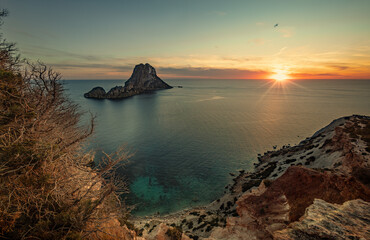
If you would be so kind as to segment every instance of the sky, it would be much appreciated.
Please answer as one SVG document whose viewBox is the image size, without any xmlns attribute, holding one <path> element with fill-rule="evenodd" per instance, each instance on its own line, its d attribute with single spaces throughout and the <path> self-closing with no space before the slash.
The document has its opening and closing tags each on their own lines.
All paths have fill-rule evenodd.
<svg viewBox="0 0 370 240">
<path fill-rule="evenodd" d="M 149 63 L 156 68 L 159 76 L 164 79 L 181 78 L 237 79 L 275 79 L 279 78 L 300 79 L 370 79 L 370 0 L 134 0 L 31 0 L 0 0 L 0 8 L 8 9 L 9 15 L 1 29 L 8 41 L 16 42 L 23 57 L 41 61 L 52 66 L 63 75 L 64 79 L 126 79 L 130 76 L 135 65 L 141 63 Z"/>
</svg>

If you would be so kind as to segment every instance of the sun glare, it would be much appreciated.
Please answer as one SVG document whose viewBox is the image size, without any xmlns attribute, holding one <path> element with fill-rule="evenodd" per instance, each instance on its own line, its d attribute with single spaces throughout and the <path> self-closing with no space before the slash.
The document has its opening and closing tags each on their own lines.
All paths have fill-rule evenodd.
<svg viewBox="0 0 370 240">
<path fill-rule="evenodd" d="M 289 78 L 288 73 L 286 70 L 281 69 L 277 69 L 276 71 L 275 69 L 275 74 L 271 75 L 271 79 L 273 79 L 280 82 L 288 79 Z"/>
</svg>

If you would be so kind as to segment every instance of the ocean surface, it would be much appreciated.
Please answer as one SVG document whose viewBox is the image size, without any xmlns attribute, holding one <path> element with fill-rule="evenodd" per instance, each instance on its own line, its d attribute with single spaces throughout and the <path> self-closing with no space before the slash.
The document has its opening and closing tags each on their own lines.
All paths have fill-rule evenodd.
<svg viewBox="0 0 370 240">
<path fill-rule="evenodd" d="M 236 173 L 239 169 L 252 170 L 257 158 L 257 154 L 272 150 L 274 145 L 280 147 L 287 144 L 294 145 L 328 124 L 333 120 L 342 116 L 355 114 L 370 115 L 370 80 L 303 80 L 280 83 L 262 80 L 165 80 L 170 85 L 183 87 L 159 91 L 122 100 L 103 100 L 85 99 L 82 95 L 94 87 L 101 86 L 108 90 L 112 87 L 124 84 L 124 81 L 110 80 L 69 80 L 64 82 L 67 93 L 74 102 L 79 104 L 82 111 L 89 111 L 97 116 L 95 134 L 89 138 L 88 147 L 97 151 L 97 162 L 101 151 L 111 153 L 123 145 L 134 155 L 117 175 L 128 183 L 130 192 L 125 197 L 128 205 L 136 205 L 133 213 L 139 216 L 155 214 L 165 214 L 209 203 L 222 195 L 225 187 L 233 177 L 228 173 Z M 85 115 L 82 121 L 88 123 L 89 115 Z"/>
</svg>

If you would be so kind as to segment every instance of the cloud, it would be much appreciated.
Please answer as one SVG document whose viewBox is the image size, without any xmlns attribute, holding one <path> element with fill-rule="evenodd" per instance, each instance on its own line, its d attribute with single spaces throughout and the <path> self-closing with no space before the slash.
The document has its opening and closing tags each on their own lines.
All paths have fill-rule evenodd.
<svg viewBox="0 0 370 240">
<path fill-rule="evenodd" d="M 271 56 L 278 57 L 281 55 L 285 53 L 284 52 L 289 48 L 285 46 L 286 47 L 283 47 L 276 53 Z"/>
<path fill-rule="evenodd" d="M 353 53 L 360 53 L 360 50 L 366 50 L 362 53 L 370 56 L 369 48 L 365 47 L 357 48 L 332 50 L 325 52 L 313 50 L 308 44 L 307 46 L 291 47 L 282 47 L 270 55 L 218 55 L 194 54 L 174 56 L 172 55 L 157 56 L 159 57 L 147 56 L 133 57 L 97 56 L 86 54 L 74 53 L 62 50 L 39 46 L 31 46 L 27 50 L 37 52 L 38 56 L 42 57 L 46 55 L 51 57 L 45 57 L 48 64 L 52 65 L 56 70 L 61 72 L 65 78 L 72 79 L 126 79 L 130 76 L 135 65 L 139 63 L 150 63 L 156 68 L 159 75 L 165 79 L 174 78 L 199 78 L 222 79 L 266 79 L 276 68 L 281 69 L 287 69 L 292 78 L 306 78 L 310 79 L 321 78 L 369 78 L 370 66 L 368 62 L 368 57 L 354 57 Z M 256 44 L 263 44 L 263 39 L 254 39 Z"/>
<path fill-rule="evenodd" d="M 247 57 L 221 57 L 220 60 L 231 62 L 242 63 L 246 62 L 259 60 L 261 58 L 252 57 L 248 58 L 250 57 L 245 58 Z"/>
<path fill-rule="evenodd" d="M 159 76 L 163 78 L 194 78 L 225 79 L 256 79 L 265 78 L 270 73 L 262 70 L 241 69 L 233 68 L 214 68 L 192 67 L 165 67 L 157 66 L 156 68 Z M 67 79 L 109 79 L 113 78 L 124 79 L 129 77 L 134 69 L 134 65 L 127 64 L 125 65 L 103 64 L 89 63 L 56 63 L 51 65 L 58 71 L 61 71 L 66 78 Z"/>
<path fill-rule="evenodd" d="M 265 78 L 269 73 L 265 71 L 261 70 L 238 69 L 226 68 L 199 68 L 193 67 L 171 68 L 161 67 L 157 69 L 159 73 L 172 76 L 176 76 L 178 78 L 201 78 L 224 79 L 250 79 Z"/>
<path fill-rule="evenodd" d="M 110 78 L 113 76 L 121 79 L 127 77 L 131 74 L 135 64 L 148 62 L 156 68 L 159 75 L 168 78 L 201 78 L 228 79 L 233 78 L 237 79 L 242 78 L 261 78 L 262 75 L 266 75 L 266 71 L 258 70 L 254 70 L 259 68 L 254 65 L 262 59 L 259 57 L 253 57 L 221 56 L 213 55 L 209 56 L 193 55 L 173 57 L 146 57 L 124 58 L 107 57 L 103 58 L 98 58 L 77 54 L 72 54 L 76 59 L 66 59 L 50 61 L 49 64 L 59 71 L 65 76 L 70 79 L 83 78 L 84 73 L 88 74 L 88 78 L 93 73 L 104 79 Z M 69 53 L 63 53 L 69 56 Z"/>
<path fill-rule="evenodd" d="M 23 38 L 25 37 L 28 38 L 41 39 L 41 37 L 34 34 L 32 34 L 28 32 L 24 31 L 20 31 L 11 29 L 8 29 L 8 31 L 20 36 Z"/>
<path fill-rule="evenodd" d="M 263 45 L 267 42 L 269 42 L 265 39 L 261 38 L 256 38 L 252 40 L 253 43 L 257 45 Z"/>
<path fill-rule="evenodd" d="M 219 16 L 223 16 L 227 15 L 227 13 L 223 11 L 212 11 L 212 14 Z"/>
<path fill-rule="evenodd" d="M 129 71 L 133 69 L 133 66 L 131 65 L 115 65 L 107 64 L 91 63 L 87 63 L 83 64 L 79 63 L 56 63 L 51 65 L 54 67 L 60 69 L 69 69 L 82 68 L 86 69 L 87 68 L 96 69 L 100 69 L 113 70 L 119 72 L 125 72 Z"/>
<path fill-rule="evenodd" d="M 294 29 L 290 27 L 277 27 L 279 28 L 278 31 L 278 32 L 282 33 L 282 37 L 287 38 L 289 38 L 293 36 L 294 34 Z"/>
<path fill-rule="evenodd" d="M 289 75 L 296 79 L 324 79 L 343 78 L 344 76 L 339 74 L 333 73 L 293 73 Z"/>
<path fill-rule="evenodd" d="M 31 55 L 34 55 L 46 57 L 56 57 L 58 58 L 63 57 L 67 57 L 86 60 L 92 61 L 91 60 L 97 61 L 95 60 L 100 60 L 103 58 L 96 56 L 83 54 L 73 53 L 66 51 L 52 48 L 34 45 L 29 45 L 24 48 L 23 53 Z"/>
<path fill-rule="evenodd" d="M 53 39 L 53 40 L 57 39 L 57 37 L 49 32 L 44 30 L 45 29 L 38 29 L 36 33 L 34 32 L 31 33 L 31 32 L 21 30 L 17 30 L 10 28 L 6 28 L 6 31 L 14 34 L 19 36 L 22 40 L 22 38 L 26 38 L 40 40 L 47 38 Z"/>
<path fill-rule="evenodd" d="M 328 65 L 328 67 L 333 68 L 336 70 L 341 71 L 349 69 L 351 67 L 344 65 Z"/>
</svg>

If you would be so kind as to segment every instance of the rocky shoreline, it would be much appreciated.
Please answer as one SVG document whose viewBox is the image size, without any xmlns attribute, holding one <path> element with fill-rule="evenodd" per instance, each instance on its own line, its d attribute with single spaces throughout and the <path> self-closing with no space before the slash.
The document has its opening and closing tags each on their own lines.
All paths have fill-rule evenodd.
<svg viewBox="0 0 370 240">
<path fill-rule="evenodd" d="M 258 156 L 258 161 L 253 172 L 240 171 L 231 184 L 225 187 L 226 193 L 219 199 L 206 206 L 164 216 L 131 219 L 139 233 L 144 239 L 171 239 L 169 235 L 177 232 L 178 239 L 326 239 L 366 239 L 369 233 L 368 225 L 370 221 L 370 161 L 370 117 L 354 115 L 353 116 L 340 118 L 318 131 L 311 137 L 306 139 L 295 146 L 285 146 L 278 150 L 270 151 Z M 362 228 L 343 223 L 348 221 L 366 227 Z"/>
<path fill-rule="evenodd" d="M 123 99 L 131 97 L 136 95 L 154 92 L 155 91 L 165 89 L 171 89 L 172 87 L 166 83 L 161 79 L 157 76 L 156 71 L 149 63 L 144 64 L 140 64 L 136 65 L 130 78 L 126 81 L 124 86 L 118 86 L 114 87 L 107 92 L 101 87 L 95 87 L 89 92 L 84 94 L 84 98 L 103 99 Z"/>
</svg>

